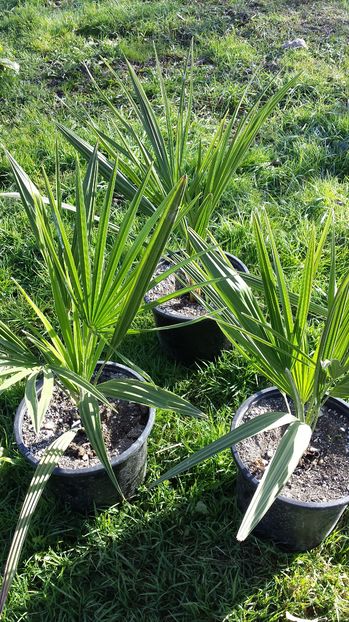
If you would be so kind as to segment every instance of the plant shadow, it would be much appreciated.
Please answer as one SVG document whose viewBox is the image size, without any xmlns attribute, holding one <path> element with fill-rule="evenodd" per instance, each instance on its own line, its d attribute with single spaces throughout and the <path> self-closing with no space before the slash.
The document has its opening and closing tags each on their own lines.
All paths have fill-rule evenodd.
<svg viewBox="0 0 349 622">
<path fill-rule="evenodd" d="M 178 482 L 153 492 L 143 490 L 134 503 L 114 507 L 104 512 L 98 512 L 86 521 L 82 516 L 56 511 L 56 531 L 48 537 L 50 545 L 47 555 L 40 554 L 41 562 L 27 601 L 29 619 L 36 622 L 53 619 L 57 622 L 105 621 L 122 622 L 222 622 L 230 615 L 232 620 L 239 620 L 245 603 L 257 592 L 266 588 L 275 574 L 280 573 L 290 563 L 292 556 L 278 550 L 271 544 L 250 537 L 246 543 L 238 543 L 235 538 L 240 518 L 234 498 L 234 481 L 231 475 L 220 472 L 213 487 L 201 492 L 194 486 L 186 497 Z M 60 555 L 60 561 L 51 551 L 61 547 L 64 523 L 68 529 Z"/>
</svg>

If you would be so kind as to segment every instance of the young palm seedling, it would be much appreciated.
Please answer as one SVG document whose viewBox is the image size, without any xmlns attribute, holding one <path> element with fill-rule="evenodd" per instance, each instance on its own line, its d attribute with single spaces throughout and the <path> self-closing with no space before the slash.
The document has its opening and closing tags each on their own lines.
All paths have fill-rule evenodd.
<svg viewBox="0 0 349 622">
<path fill-rule="evenodd" d="M 119 91 L 123 93 L 138 123 L 134 124 L 123 114 L 95 83 L 100 95 L 106 102 L 111 112 L 114 130 L 114 135 L 107 134 L 92 121 L 88 123 L 108 157 L 119 158 L 120 176 L 119 190 L 128 198 L 133 196 L 149 168 L 153 164 L 142 207 L 151 213 L 184 174 L 188 175 L 188 183 L 184 194 L 182 218 L 178 220 L 177 232 L 181 240 L 181 247 L 191 253 L 191 243 L 188 231 L 188 226 L 205 239 L 212 219 L 230 182 L 245 160 L 249 150 L 261 128 L 287 93 L 297 82 L 296 76 L 268 97 L 269 84 L 247 113 L 242 112 L 246 93 L 241 97 L 231 118 L 225 114 L 205 146 L 199 138 L 192 137 L 193 111 L 193 47 L 191 46 L 182 74 L 179 104 L 175 107 L 169 98 L 160 64 L 156 55 L 156 68 L 161 99 L 161 111 L 152 105 L 132 65 L 126 61 L 133 94 L 112 68 L 108 65 Z M 159 337 L 166 350 L 176 358 L 191 359 L 190 344 L 193 349 L 193 358 L 210 358 L 217 353 L 217 344 L 225 340 L 213 324 L 208 321 L 182 330 L 160 332 Z M 195 289 L 183 299 L 154 310 L 157 326 L 163 326 L 186 322 L 202 312 L 202 308 L 197 305 Z M 69 128 L 59 125 L 61 132 L 82 155 L 89 160 L 94 148 Z M 100 152 L 99 157 L 102 172 L 108 179 L 113 168 L 107 158 Z M 173 289 L 177 285 L 173 277 L 163 282 L 162 288 Z M 247 270 L 243 263 L 232 256 L 231 261 L 235 267 L 243 271 Z M 155 291 L 150 294 L 151 300 L 159 294 Z M 162 262 L 163 270 L 171 259 Z M 207 346 L 212 340 L 212 347 Z"/>
<path fill-rule="evenodd" d="M 157 406 L 190 415 L 198 415 L 199 411 L 184 400 L 148 381 L 144 382 L 131 377 L 103 380 L 104 364 L 98 364 L 103 355 L 105 364 L 112 356 L 118 357 L 118 349 L 136 314 L 178 214 L 186 182 L 183 177 L 170 191 L 125 251 L 125 243 L 129 238 L 138 208 L 149 179 L 149 172 L 129 205 L 116 235 L 108 233 L 112 202 L 117 176 L 117 163 L 113 168 L 98 220 L 95 213 L 98 166 L 97 147 L 90 160 L 86 175 L 82 180 L 78 162 L 76 168 L 76 205 L 72 218 L 63 213 L 58 160 L 55 194 L 51 189 L 45 173 L 46 201 L 11 155 L 9 159 L 21 198 L 43 260 L 43 267 L 52 291 L 52 311 L 42 311 L 18 283 L 18 288 L 36 317 L 35 322 L 27 322 L 21 335 L 0 321 L 0 393 L 24 379 L 26 408 L 36 433 L 40 431 L 56 387 L 71 399 L 78 413 L 78 420 L 47 447 L 39 462 L 23 506 L 10 550 L 0 597 L 0 613 L 4 606 L 31 518 L 46 483 L 62 455 L 74 438 L 79 428 L 83 429 L 93 449 L 115 486 L 115 499 L 123 492 L 113 470 L 103 437 L 99 405 L 114 409 L 115 400 L 125 400 L 149 406 Z M 41 379 L 41 390 L 37 389 Z"/>
<path fill-rule="evenodd" d="M 131 64 L 126 60 L 129 75 L 133 90 L 133 94 L 112 68 L 107 64 L 118 88 L 124 95 L 139 124 L 141 131 L 120 111 L 98 86 L 92 77 L 98 91 L 110 109 L 115 135 L 108 135 L 91 120 L 89 125 L 107 154 L 114 160 L 118 157 L 120 173 L 123 177 L 123 184 L 117 188 L 131 199 L 153 163 L 148 184 L 143 194 L 150 200 L 148 204 L 142 204 L 144 209 L 153 211 L 184 174 L 189 177 L 183 200 L 185 207 L 180 225 L 184 243 L 190 247 L 190 240 L 188 236 L 188 225 L 205 239 L 211 218 L 232 178 L 245 159 L 249 149 L 261 128 L 290 89 L 296 85 L 298 77 L 294 77 L 266 99 L 270 85 L 263 91 L 249 111 L 242 114 L 246 91 L 239 101 L 231 118 L 225 113 L 205 148 L 200 138 L 193 142 L 191 135 L 193 119 L 193 47 L 191 46 L 182 75 L 179 102 L 177 111 L 169 98 L 160 64 L 156 54 L 156 68 L 161 99 L 161 113 L 157 112 L 147 96 L 140 80 Z M 59 129 L 72 145 L 88 160 L 92 155 L 94 148 L 68 128 L 59 124 Z M 99 154 L 101 171 L 108 180 L 112 173 L 112 166 L 103 155 Z"/>
<path fill-rule="evenodd" d="M 240 418 L 227 435 L 197 452 L 163 475 L 159 481 L 171 478 L 220 451 L 273 426 L 286 426 L 275 452 L 263 474 L 245 514 L 237 538 L 243 541 L 261 520 L 306 454 L 313 434 L 319 435 L 320 418 L 326 404 L 330 404 L 328 412 L 338 416 L 344 410 L 348 416 L 349 408 L 337 399 L 349 397 L 349 271 L 344 275 L 337 288 L 336 281 L 334 235 L 332 230 L 332 248 L 326 309 L 316 330 L 313 322 L 308 316 L 311 309 L 311 298 L 324 244 L 331 227 L 331 217 L 328 218 L 318 243 L 313 228 L 310 235 L 308 251 L 304 263 L 301 285 L 298 298 L 289 294 L 270 223 L 266 220 L 271 259 L 263 235 L 259 216 L 255 214 L 253 224 L 263 286 L 263 290 L 256 295 L 245 279 L 228 264 L 221 250 L 213 249 L 195 231 L 190 231 L 191 242 L 196 252 L 201 253 L 200 259 L 188 268 L 191 279 L 216 279 L 203 287 L 204 295 L 202 302 L 215 319 L 226 336 L 259 374 L 277 387 L 287 409 L 276 412 L 266 412 L 244 421 Z M 346 483 L 341 495 L 338 491 L 327 500 L 332 512 L 337 498 L 339 508 L 329 521 L 321 507 L 324 520 L 322 538 L 332 528 L 348 501 Z M 347 462 L 345 428 L 336 432 L 343 437 L 343 460 Z M 284 522 L 292 529 L 283 514 L 276 528 L 281 532 Z M 329 465 L 339 460 L 339 456 L 326 458 Z M 315 529 L 314 522 L 308 529 L 309 533 Z"/>
</svg>

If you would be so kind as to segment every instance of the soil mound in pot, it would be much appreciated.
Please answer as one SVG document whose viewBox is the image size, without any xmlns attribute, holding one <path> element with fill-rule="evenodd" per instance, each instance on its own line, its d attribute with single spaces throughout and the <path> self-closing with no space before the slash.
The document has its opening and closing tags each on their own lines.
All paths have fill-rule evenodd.
<svg viewBox="0 0 349 622">
<path fill-rule="evenodd" d="M 121 400 L 108 399 L 115 409 L 112 409 L 103 404 L 100 405 L 100 414 L 104 439 L 110 460 L 114 458 L 129 448 L 142 433 L 146 426 L 149 416 L 149 407 Z M 35 458 L 39 460 L 49 444 L 64 432 L 71 428 L 72 424 L 79 418 L 78 409 L 67 394 L 59 386 L 55 386 L 54 393 L 39 434 L 36 435 L 28 413 L 24 414 L 22 431 L 23 441 Z M 82 426 L 73 441 L 59 461 L 58 466 L 62 468 L 75 469 L 82 469 L 100 464 L 99 460 L 88 440 Z M 122 379 L 129 377 L 125 374 L 105 369 L 101 377 L 100 382 L 113 378 Z"/>
<path fill-rule="evenodd" d="M 189 294 L 184 294 L 160 304 L 158 308 L 171 315 L 178 316 L 178 315 L 192 319 L 206 314 L 206 310 L 198 302 L 190 300 Z M 150 302 L 155 301 L 160 298 L 181 289 L 184 285 L 180 283 L 174 272 L 146 293 L 146 300 Z M 162 259 L 159 263 L 154 276 L 158 276 L 170 268 L 173 264 L 166 259 Z"/>
<path fill-rule="evenodd" d="M 319 419 L 311 440 L 311 445 L 291 477 L 280 493 L 284 497 L 305 502 L 325 502 L 346 497 L 349 493 L 348 473 L 349 469 L 349 422 L 348 417 L 325 406 Z M 240 442 L 236 447 L 239 457 L 257 479 L 261 479 L 262 475 L 277 447 L 285 428 L 278 428 L 270 431 L 260 433 L 253 437 Z M 288 412 L 283 397 L 266 397 L 250 407 L 243 417 L 241 424 L 263 413 L 273 411 Z"/>
</svg>

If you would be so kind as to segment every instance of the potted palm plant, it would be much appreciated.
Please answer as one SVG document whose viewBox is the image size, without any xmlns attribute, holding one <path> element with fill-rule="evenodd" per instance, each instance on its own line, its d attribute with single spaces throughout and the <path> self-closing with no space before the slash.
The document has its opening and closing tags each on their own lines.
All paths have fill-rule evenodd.
<svg viewBox="0 0 349 622">
<path fill-rule="evenodd" d="M 205 294 L 203 304 L 213 313 L 222 331 L 260 375 L 264 377 L 274 386 L 253 395 L 241 405 L 233 420 L 231 431 L 225 436 L 194 454 L 162 476 L 159 481 L 172 477 L 215 453 L 233 445 L 233 454 L 238 470 L 238 503 L 245 512 L 237 537 L 243 541 L 255 528 L 255 533 L 271 538 L 282 547 L 293 550 L 305 550 L 316 546 L 333 528 L 349 502 L 347 475 L 348 465 L 349 405 L 341 399 L 349 397 L 349 272 L 345 273 L 337 287 L 336 278 L 334 233 L 332 228 L 331 257 L 326 305 L 316 307 L 320 314 L 315 321 L 310 318 L 311 298 L 324 244 L 331 227 L 330 215 L 317 244 L 314 228 L 311 232 L 298 297 L 288 292 L 271 226 L 266 218 L 267 233 L 272 260 L 263 236 L 260 218 L 254 215 L 254 231 L 263 286 L 261 294 L 256 295 L 245 279 L 228 264 L 220 250 L 213 250 L 194 231 L 190 232 L 192 245 L 202 257 L 190 267 L 191 279 L 212 279 L 211 283 L 204 286 Z"/>
<path fill-rule="evenodd" d="M 147 438 L 154 423 L 155 407 L 159 406 L 190 415 L 199 415 L 199 410 L 169 391 L 157 387 L 146 374 L 127 361 L 130 367 L 112 362 L 111 358 L 126 362 L 118 349 L 136 314 L 179 210 L 186 180 L 182 179 L 170 192 L 141 230 L 134 237 L 125 253 L 125 240 L 129 238 L 147 178 L 131 202 L 118 230 L 109 233 L 110 215 L 117 174 L 117 163 L 106 190 L 104 204 L 97 219 L 96 214 L 96 199 L 98 160 L 96 147 L 83 180 L 78 163 L 76 169 L 76 204 L 72 212 L 74 220 L 67 223 L 63 213 L 58 158 L 55 195 L 45 174 L 47 197 L 43 198 L 26 174 L 13 158 L 9 157 L 21 199 L 43 260 L 43 264 L 52 292 L 52 311 L 43 311 L 18 283 L 18 288 L 30 307 L 35 320 L 26 322 L 20 335 L 0 320 L 0 393 L 25 379 L 25 396 L 17 411 L 15 426 L 15 434 L 21 452 L 36 469 L 23 505 L 8 557 L 0 598 L 0 613 L 4 606 L 32 515 L 49 478 L 53 475 L 56 493 L 79 507 L 111 504 L 121 498 L 132 496 L 145 475 Z M 63 460 L 68 449 L 69 463 Z"/>
<path fill-rule="evenodd" d="M 246 92 L 239 101 L 231 118 L 225 113 L 205 147 L 200 140 L 192 141 L 191 134 L 193 115 L 193 49 L 191 45 L 182 75 L 179 103 L 177 110 L 169 98 L 160 64 L 156 55 L 156 68 L 161 99 L 161 112 L 157 113 L 145 92 L 141 82 L 131 64 L 126 61 L 134 95 L 107 63 L 118 89 L 124 94 L 142 132 L 110 101 L 91 76 L 101 96 L 106 102 L 113 116 L 115 132 L 112 136 L 108 135 L 91 120 L 89 124 L 107 155 L 113 159 L 119 156 L 120 180 L 119 190 L 128 198 L 134 195 L 151 163 L 154 162 L 142 207 L 150 214 L 185 173 L 188 177 L 188 184 L 184 193 L 182 218 L 178 220 L 177 233 L 180 237 L 182 249 L 191 252 L 188 225 L 202 237 L 206 238 L 209 225 L 225 191 L 232 178 L 243 164 L 249 149 L 260 129 L 287 93 L 297 82 L 296 76 L 266 99 L 267 89 L 261 93 L 257 100 L 247 113 L 242 114 Z M 180 330 L 160 330 L 157 335 L 166 352 L 176 359 L 187 362 L 199 359 L 213 359 L 228 342 L 217 324 L 208 319 L 198 322 L 192 322 L 205 313 L 195 294 L 195 290 L 152 307 L 157 327 L 165 327 L 172 325 L 181 326 Z M 94 148 L 69 128 L 59 125 L 60 131 L 83 156 L 90 159 Z M 149 302 L 174 291 L 178 282 L 172 272 L 158 287 L 153 288 L 146 297 Z M 99 156 L 102 172 L 108 180 L 113 168 L 107 158 L 101 152 Z M 247 267 L 239 258 L 229 255 L 229 260 L 236 269 L 247 273 Z M 166 271 L 175 257 L 166 256 L 160 263 L 158 272 Z"/>
</svg>

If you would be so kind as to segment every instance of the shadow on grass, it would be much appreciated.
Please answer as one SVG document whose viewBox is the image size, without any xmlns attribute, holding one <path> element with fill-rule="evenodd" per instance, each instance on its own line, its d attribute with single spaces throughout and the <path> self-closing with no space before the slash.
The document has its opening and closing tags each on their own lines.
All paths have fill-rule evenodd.
<svg viewBox="0 0 349 622">
<path fill-rule="evenodd" d="M 11 593 L 4 622 L 13 622 L 22 619 L 32 622 L 82 622 L 86 621 L 111 622 L 223 622 L 229 614 L 229 622 L 240 622 L 248 600 L 267 588 L 273 577 L 287 567 L 291 558 L 270 545 L 250 538 L 247 543 L 239 544 L 235 538 L 241 518 L 236 508 L 234 491 L 235 485 L 232 471 L 218 470 L 215 464 L 208 462 L 192 473 L 179 480 L 166 484 L 151 492 L 144 488 L 131 503 L 101 511 L 87 518 L 59 505 L 53 493 L 43 498 L 34 519 L 20 564 L 18 577 Z M 126 337 L 123 352 L 141 368 L 151 360 L 151 368 L 145 367 L 155 381 L 173 389 L 176 383 L 192 382 L 203 391 L 202 374 L 209 374 L 210 370 L 188 369 L 171 362 L 161 352 L 154 332 Z M 25 461 L 20 460 L 16 468 L 9 467 L 0 490 L 2 523 L 2 567 L 30 475 Z M 217 378 L 217 402 L 222 400 L 223 382 Z M 14 390 L 7 408 L 12 411 L 18 397 Z M 226 354 L 217 365 L 228 365 L 231 354 Z M 176 442 L 176 435 L 168 437 L 168 442 Z"/>
<path fill-rule="evenodd" d="M 245 602 L 257 591 L 265 589 L 273 576 L 287 566 L 291 557 L 252 537 L 245 543 L 239 544 L 235 539 L 240 517 L 234 501 L 234 482 L 230 476 L 220 473 L 212 488 L 201 493 L 193 486 L 191 494 L 186 497 L 181 489 L 168 486 L 152 493 L 144 492 L 134 503 L 99 512 L 86 523 L 83 517 L 60 511 L 57 515 L 57 532 L 48 537 L 54 550 L 59 550 L 62 539 L 60 529 L 65 525 L 73 531 L 64 538 L 64 549 L 57 555 L 45 544 L 46 554 L 39 554 L 38 559 L 27 568 L 27 579 L 30 592 L 25 596 L 28 619 L 32 621 L 78 622 L 95 620 L 99 622 L 172 622 L 223 622 L 230 613 L 229 620 L 241 621 Z M 24 611 L 23 606 L 13 607 L 14 596 L 11 600 L 12 608 L 5 620 L 17 620 Z"/>
</svg>

